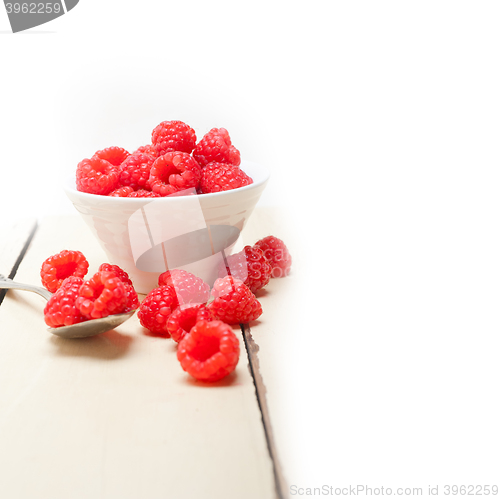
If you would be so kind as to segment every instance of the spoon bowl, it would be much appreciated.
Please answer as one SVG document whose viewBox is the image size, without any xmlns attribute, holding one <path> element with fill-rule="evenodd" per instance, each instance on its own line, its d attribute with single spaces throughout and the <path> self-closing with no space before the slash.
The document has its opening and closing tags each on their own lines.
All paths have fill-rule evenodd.
<svg viewBox="0 0 500 499">
<path fill-rule="evenodd" d="M 136 312 L 134 310 L 127 313 L 117 314 L 98 319 L 94 319 L 68 326 L 63 326 L 55 328 L 48 328 L 48 331 L 55 335 L 65 338 L 83 338 L 97 335 L 115 328 L 120 325 L 132 316 Z"/>
<path fill-rule="evenodd" d="M 97 335 L 113 329 L 121 324 L 131 317 L 135 313 L 135 309 L 131 311 L 124 313 L 112 315 L 102 318 L 89 320 L 72 325 L 53 328 L 48 328 L 49 332 L 60 337 L 67 338 L 83 338 Z M 0 274 L 0 289 L 19 289 L 36 293 L 48 300 L 53 294 L 44 288 L 40 287 L 16 282 Z"/>
</svg>

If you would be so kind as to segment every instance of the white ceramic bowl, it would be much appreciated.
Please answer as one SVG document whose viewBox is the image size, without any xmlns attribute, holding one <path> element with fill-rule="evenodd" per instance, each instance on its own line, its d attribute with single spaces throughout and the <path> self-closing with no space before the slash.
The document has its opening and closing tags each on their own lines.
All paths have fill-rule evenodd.
<svg viewBox="0 0 500 499">
<path fill-rule="evenodd" d="M 92 231 L 104 250 L 110 263 L 118 265 L 130 275 L 137 292 L 146 294 L 157 285 L 158 276 L 168 268 L 182 268 L 194 273 L 210 284 L 215 280 L 218 266 L 223 260 L 222 251 L 229 252 L 246 224 L 268 181 L 270 174 L 266 167 L 250 162 L 242 162 L 241 167 L 253 180 L 252 184 L 241 188 L 217 193 L 157 198 L 128 198 L 101 196 L 76 191 L 74 178 L 69 179 L 64 187 L 66 194 Z"/>
</svg>

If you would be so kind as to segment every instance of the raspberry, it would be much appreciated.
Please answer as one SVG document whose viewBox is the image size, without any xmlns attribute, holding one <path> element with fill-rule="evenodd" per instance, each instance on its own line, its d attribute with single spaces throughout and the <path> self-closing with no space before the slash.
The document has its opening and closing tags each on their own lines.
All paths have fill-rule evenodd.
<svg viewBox="0 0 500 499">
<path fill-rule="evenodd" d="M 143 153 L 148 154 L 154 157 L 154 158 L 158 157 L 158 153 L 156 149 L 153 144 L 149 144 L 147 145 L 141 146 L 135 151 L 131 154 L 139 153 Z"/>
<path fill-rule="evenodd" d="M 224 265 L 219 269 L 219 277 L 224 277 L 229 274 L 240 280 L 254 293 L 268 284 L 270 280 L 272 267 L 266 259 L 262 250 L 256 246 L 252 247 L 247 245 L 241 252 L 228 256 L 226 260 L 229 268 Z"/>
<path fill-rule="evenodd" d="M 271 276 L 275 278 L 283 277 L 287 276 L 290 272 L 292 261 L 291 256 L 284 242 L 279 238 L 272 236 L 268 236 L 258 241 L 255 245 L 260 248 L 271 265 L 272 269 Z"/>
<path fill-rule="evenodd" d="M 78 164 L 76 172 L 76 186 L 78 191 L 94 194 L 103 195 L 107 195 L 115 189 L 119 187 L 119 168 L 106 161 L 95 156 L 91 159 L 84 159 Z"/>
<path fill-rule="evenodd" d="M 101 271 L 112 272 L 114 275 L 114 277 L 118 277 L 121 281 L 130 285 L 134 285 L 133 284 L 127 272 L 117 265 L 106 263 L 102 263 L 97 270 Z"/>
<path fill-rule="evenodd" d="M 184 338 L 178 343 L 177 357 L 180 362 L 182 369 L 198 380 L 212 382 L 219 380 L 234 371 L 239 360 L 240 349 L 239 341 L 230 326 L 220 321 L 199 321 Z"/>
<path fill-rule="evenodd" d="M 139 189 L 139 190 L 131 192 L 131 193 L 127 195 L 127 197 L 132 198 L 151 198 L 162 197 L 158 194 L 144 189 Z"/>
<path fill-rule="evenodd" d="M 196 188 L 199 182 L 201 175 L 201 168 L 191 156 L 184 152 L 175 151 L 169 152 L 157 158 L 152 165 L 149 180 L 151 190 L 163 196 L 169 195 L 179 191 L 191 188 Z"/>
<path fill-rule="evenodd" d="M 194 130 L 189 126 L 181 121 L 175 120 L 173 121 L 166 121 L 159 124 L 152 132 L 152 143 L 157 151 L 159 156 L 171 151 L 180 151 L 190 154 L 196 145 L 196 135 Z"/>
<path fill-rule="evenodd" d="M 149 178 L 151 167 L 156 157 L 143 153 L 134 153 L 127 158 L 120 166 L 119 183 L 124 186 L 130 186 L 134 190 L 144 189 Z"/>
<path fill-rule="evenodd" d="M 158 285 L 170 285 L 174 287 L 180 304 L 191 303 L 206 303 L 210 297 L 210 286 L 200 278 L 191 273 L 181 269 L 174 269 L 160 274 L 158 281 Z"/>
<path fill-rule="evenodd" d="M 152 290 L 144 299 L 141 303 L 137 315 L 140 321 L 141 325 L 153 333 L 168 337 L 169 334 L 166 328 L 167 321 L 170 315 L 179 304 L 174 287 L 169 285 L 162 285 Z"/>
<path fill-rule="evenodd" d="M 112 164 L 114 166 L 120 166 L 123 162 L 130 154 L 129 152 L 122 148 L 114 146 L 95 152 L 94 156 L 100 159 L 105 160 Z"/>
<path fill-rule="evenodd" d="M 133 192 L 135 192 L 133 188 L 129 186 L 122 186 L 124 187 L 119 187 L 111 192 L 108 196 L 115 197 L 126 197 Z"/>
<path fill-rule="evenodd" d="M 89 264 L 84 255 L 80 251 L 64 250 L 50 257 L 43 262 L 40 273 L 42 284 L 47 290 L 53 293 L 59 288 L 64 280 L 71 276 L 83 278 L 87 273 Z"/>
<path fill-rule="evenodd" d="M 208 193 L 231 190 L 248 185 L 253 183 L 252 178 L 247 175 L 237 166 L 221 163 L 213 162 L 202 169 L 202 172 L 200 184 L 200 189 L 202 193 Z"/>
<path fill-rule="evenodd" d="M 126 300 L 125 311 L 136 310 L 139 306 L 139 302 L 137 294 L 133 286 L 133 284 L 127 272 L 122 269 L 117 265 L 113 265 L 108 263 L 104 263 L 99 266 L 99 271 L 104 271 L 112 273 L 123 282 L 125 286 Z"/>
<path fill-rule="evenodd" d="M 212 162 L 226 163 L 238 166 L 240 165 L 240 153 L 232 144 L 229 134 L 225 128 L 213 128 L 207 133 L 206 133 L 193 150 L 193 156 L 202 168 Z"/>
<path fill-rule="evenodd" d="M 124 282 L 126 297 L 126 301 L 124 313 L 129 311 L 138 309 L 140 304 L 137 293 L 132 285 L 125 283 Z"/>
<path fill-rule="evenodd" d="M 206 305 L 202 303 L 192 304 L 181 305 L 173 311 L 173 312 L 169 317 L 167 323 L 167 330 L 172 338 L 178 343 L 191 329 L 195 324 L 201 320 L 209 321 L 214 320 L 213 314 L 207 309 Z"/>
<path fill-rule="evenodd" d="M 75 302 L 83 316 L 87 319 L 93 319 L 105 317 L 110 315 L 122 313 L 126 311 L 128 297 L 127 296 L 124 283 L 119 278 L 115 276 L 114 272 L 98 271 L 93 277 L 83 283 L 80 289 L 78 297 Z"/>
<path fill-rule="evenodd" d="M 262 313 L 262 308 L 260 303 L 255 297 L 248 287 L 241 281 L 231 276 L 226 276 L 215 281 L 212 292 L 215 299 L 207 305 L 217 319 L 230 324 L 244 324 L 256 320 Z"/>
<path fill-rule="evenodd" d="M 46 324 L 50 327 L 54 328 L 79 323 L 85 320 L 80 311 L 75 304 L 80 288 L 84 281 L 81 277 L 72 276 L 65 279 L 59 288 L 55 293 L 48 301 L 44 309 L 44 319 Z"/>
</svg>

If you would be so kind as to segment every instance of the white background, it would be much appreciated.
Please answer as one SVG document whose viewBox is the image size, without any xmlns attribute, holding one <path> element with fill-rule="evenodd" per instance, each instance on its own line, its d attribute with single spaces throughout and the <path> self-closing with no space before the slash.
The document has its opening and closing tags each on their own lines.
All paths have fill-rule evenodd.
<svg viewBox="0 0 500 499">
<path fill-rule="evenodd" d="M 499 321 L 500 285 L 500 145 L 500 7 L 497 2 L 427 1 L 264 1 L 242 2 L 81 0 L 75 9 L 51 23 L 12 36 L 5 12 L 0 7 L 0 216 L 4 222 L 28 216 L 75 212 L 60 189 L 60 180 L 73 172 L 79 160 L 109 144 L 132 149 L 149 141 L 152 128 L 162 120 L 182 119 L 202 134 L 214 126 L 227 128 L 244 158 L 269 165 L 274 175 L 260 203 L 283 207 L 297 239 L 291 242 L 304 299 L 282 307 L 289 338 L 279 363 L 281 379 L 287 382 L 287 481 L 300 487 L 341 486 L 361 483 L 376 486 L 424 486 L 431 484 L 500 484 Z"/>
</svg>

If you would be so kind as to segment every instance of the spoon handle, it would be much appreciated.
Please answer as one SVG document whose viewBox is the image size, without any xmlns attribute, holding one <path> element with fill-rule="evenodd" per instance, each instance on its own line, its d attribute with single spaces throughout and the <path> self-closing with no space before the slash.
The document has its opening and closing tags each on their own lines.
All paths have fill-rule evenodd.
<svg viewBox="0 0 500 499">
<path fill-rule="evenodd" d="M 18 289 L 22 290 L 29 291 L 39 294 L 47 300 L 49 300 L 52 295 L 53 294 L 44 288 L 27 284 L 15 282 L 8 278 L 0 274 L 0 289 Z"/>
</svg>

